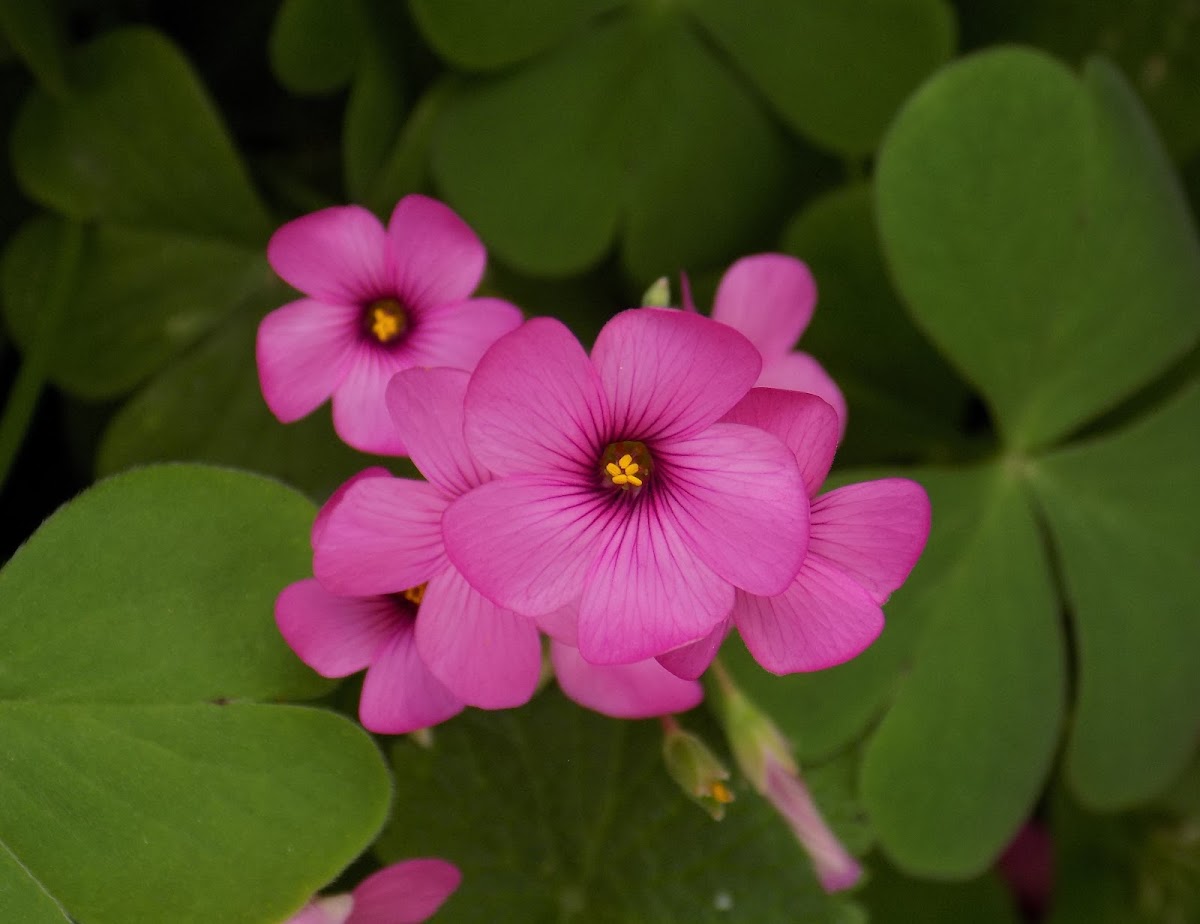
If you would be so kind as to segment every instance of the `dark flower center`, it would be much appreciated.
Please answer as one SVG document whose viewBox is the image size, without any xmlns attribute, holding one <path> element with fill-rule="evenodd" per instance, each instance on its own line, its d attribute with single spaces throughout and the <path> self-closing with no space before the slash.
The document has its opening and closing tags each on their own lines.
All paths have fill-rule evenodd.
<svg viewBox="0 0 1200 924">
<path fill-rule="evenodd" d="M 600 464 L 602 483 L 609 487 L 616 488 L 636 495 L 643 488 L 651 473 L 653 466 L 651 455 L 646 445 L 639 441 L 626 441 L 613 442 L 607 446 L 600 457 Z"/>
<path fill-rule="evenodd" d="M 389 597 L 405 615 L 411 619 L 415 619 L 427 587 L 426 583 L 395 593 L 389 595 Z"/>
<path fill-rule="evenodd" d="M 409 327 L 409 318 L 402 304 L 396 298 L 382 298 L 373 301 L 366 305 L 363 315 L 363 328 L 368 337 L 382 345 L 390 345 L 402 337 Z"/>
</svg>

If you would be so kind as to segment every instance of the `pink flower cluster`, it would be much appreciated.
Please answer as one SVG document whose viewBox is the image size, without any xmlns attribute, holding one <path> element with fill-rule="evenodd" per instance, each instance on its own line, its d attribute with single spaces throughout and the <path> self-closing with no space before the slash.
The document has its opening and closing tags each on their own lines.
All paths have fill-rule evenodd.
<svg viewBox="0 0 1200 924">
<path fill-rule="evenodd" d="M 297 419 L 332 395 L 335 427 L 347 442 L 364 450 L 409 455 L 426 480 L 397 479 L 382 469 L 368 469 L 342 487 L 320 512 L 312 532 L 315 576 L 284 589 L 276 608 L 278 627 L 300 657 L 325 676 L 343 676 L 366 668 L 359 713 L 365 727 L 383 733 L 407 732 L 443 721 L 467 705 L 491 709 L 519 706 L 533 695 L 542 673 L 542 633 L 551 639 L 551 660 L 562 690 L 584 705 L 621 718 L 685 711 L 702 698 L 698 678 L 734 625 L 760 664 L 776 673 L 815 670 L 853 658 L 883 627 L 882 603 L 905 579 L 925 544 L 930 514 L 925 492 L 911 480 L 882 479 L 819 494 L 844 426 L 845 406 L 837 387 L 808 355 L 788 352 L 811 316 L 816 291 L 805 265 L 785 255 L 760 255 L 735 263 L 721 283 L 711 319 L 690 310 L 639 308 L 619 313 L 602 329 L 590 354 L 561 322 L 543 317 L 521 323 L 518 309 L 496 299 L 471 298 L 485 265 L 483 244 L 448 208 L 414 195 L 399 202 L 387 228 L 358 207 L 328 209 L 284 225 L 271 242 L 268 258 L 283 278 L 309 295 L 268 315 L 259 330 L 258 359 L 264 397 L 281 420 Z"/>
</svg>

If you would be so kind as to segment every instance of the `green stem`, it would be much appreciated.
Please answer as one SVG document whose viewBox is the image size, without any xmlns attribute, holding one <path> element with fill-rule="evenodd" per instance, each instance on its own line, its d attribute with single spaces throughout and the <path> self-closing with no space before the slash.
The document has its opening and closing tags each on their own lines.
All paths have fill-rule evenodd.
<svg viewBox="0 0 1200 924">
<path fill-rule="evenodd" d="M 77 222 L 67 222 L 51 270 L 51 283 L 35 336 L 24 357 L 0 421 L 0 488 L 4 485 L 21 447 L 45 383 L 46 371 L 56 340 L 61 317 L 72 293 L 82 250 L 83 226 Z"/>
</svg>

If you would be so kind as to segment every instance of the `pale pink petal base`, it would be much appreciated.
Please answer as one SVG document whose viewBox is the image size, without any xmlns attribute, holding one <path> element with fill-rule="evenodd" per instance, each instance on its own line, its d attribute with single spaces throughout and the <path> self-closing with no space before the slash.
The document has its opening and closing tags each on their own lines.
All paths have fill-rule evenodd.
<svg viewBox="0 0 1200 924">
<path fill-rule="evenodd" d="M 931 507 L 925 490 L 913 480 L 889 478 L 849 485 L 818 497 L 812 505 L 812 536 L 810 552 L 827 560 L 866 588 L 880 604 L 904 582 L 924 548 L 931 524 Z"/>
<path fill-rule="evenodd" d="M 349 922 L 353 907 L 353 900 L 350 894 L 338 894 L 329 896 L 316 898 L 283 924 L 345 924 Z"/>
<path fill-rule="evenodd" d="M 440 683 L 422 662 L 416 647 L 412 623 L 397 629 L 369 667 L 363 684 L 359 711 L 360 721 L 367 730 L 382 734 L 403 734 L 435 725 L 455 715 L 465 706 Z"/>
<path fill-rule="evenodd" d="M 364 453 L 398 456 L 406 455 L 406 448 L 394 423 L 386 401 L 386 389 L 391 377 L 411 364 L 411 357 L 399 351 L 391 352 L 372 343 L 363 342 L 357 349 L 354 361 L 333 394 L 333 423 L 338 436 L 348 445 Z"/>
<path fill-rule="evenodd" d="M 577 649 L 556 642 L 551 645 L 551 657 L 559 684 L 565 695 L 581 705 L 608 716 L 623 719 L 639 719 L 687 711 L 700 703 L 703 697 L 703 690 L 698 682 L 680 679 L 652 659 L 630 664 L 611 666 L 592 665 L 583 659 Z"/>
<path fill-rule="evenodd" d="M 714 300 L 712 314 L 713 319 L 739 330 L 759 349 L 768 363 L 792 348 L 810 321 L 817 299 L 817 288 L 810 271 L 802 261 L 788 255 L 767 253 L 745 257 L 732 264 L 721 279 Z"/>
<path fill-rule="evenodd" d="M 776 675 L 824 669 L 844 662 L 858 655 L 876 639 L 883 628 L 884 618 L 879 605 L 863 587 L 821 558 L 809 554 L 792 586 L 782 594 L 771 597 L 755 596 L 739 591 L 733 612 L 733 618 L 748 649 L 762 667 Z"/>
<path fill-rule="evenodd" d="M 343 677 L 366 668 L 376 653 L 389 639 L 399 618 L 393 604 L 384 597 L 339 597 L 328 592 L 315 579 L 306 579 L 290 585 L 279 594 L 275 608 L 276 623 L 284 639 L 301 660 L 325 677 Z"/>
<path fill-rule="evenodd" d="M 839 423 L 839 438 L 845 431 L 848 415 L 848 408 L 842 391 L 817 360 L 807 353 L 796 351 L 771 360 L 766 363 L 755 385 L 762 387 L 778 388 L 813 394 L 823 399 L 835 410 Z"/>
<path fill-rule="evenodd" d="M 422 858 L 403 861 L 380 870 L 365 879 L 353 890 L 354 908 L 348 924 L 417 924 L 430 918 L 461 883 L 461 873 L 454 865 L 437 858 Z"/>
<path fill-rule="evenodd" d="M 422 312 L 418 326 L 414 329 L 410 343 L 415 362 L 421 366 L 443 366 L 467 370 L 474 369 L 487 349 L 502 336 L 518 328 L 524 320 L 520 309 L 508 302 L 494 298 L 477 298 L 433 308 Z"/>
<path fill-rule="evenodd" d="M 343 380 L 359 350 L 358 308 L 323 303 L 306 298 L 280 307 L 266 316 L 259 325 L 256 340 L 256 359 L 263 398 L 271 412 L 283 423 L 290 423 L 307 415 L 327 400 Z"/>
<path fill-rule="evenodd" d="M 459 699 L 470 705 L 486 709 L 514 708 L 530 701 L 539 680 L 542 662 L 539 634 L 532 620 L 496 606 L 471 587 L 457 570 L 451 567 L 430 581 L 421 604 L 416 626 L 416 644 L 422 660 L 433 674 Z"/>
</svg>

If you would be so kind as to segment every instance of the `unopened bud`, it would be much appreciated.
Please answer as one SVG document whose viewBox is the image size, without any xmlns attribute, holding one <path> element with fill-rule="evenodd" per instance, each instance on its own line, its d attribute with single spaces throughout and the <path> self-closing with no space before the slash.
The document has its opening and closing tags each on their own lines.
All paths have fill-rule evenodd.
<svg viewBox="0 0 1200 924">
<path fill-rule="evenodd" d="M 668 278 L 664 276 L 657 279 L 648 287 L 642 297 L 641 306 L 646 307 L 671 307 L 671 301 L 670 284 Z"/>
<path fill-rule="evenodd" d="M 717 821 L 723 818 L 726 805 L 734 800 L 734 795 L 726 782 L 730 776 L 729 770 L 712 752 L 702 739 L 673 723 L 668 725 L 663 741 L 663 757 L 668 773 L 688 796 Z"/>
</svg>

